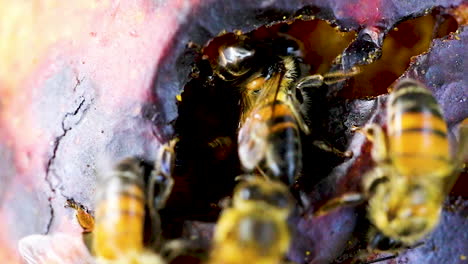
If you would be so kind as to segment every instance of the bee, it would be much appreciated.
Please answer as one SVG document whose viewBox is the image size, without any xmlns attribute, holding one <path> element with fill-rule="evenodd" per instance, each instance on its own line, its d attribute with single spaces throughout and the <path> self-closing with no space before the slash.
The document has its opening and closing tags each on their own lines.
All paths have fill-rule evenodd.
<svg viewBox="0 0 468 264">
<path fill-rule="evenodd" d="M 83 233 L 89 233 L 94 229 L 95 221 L 95 220 L 91 212 L 86 208 L 82 205 L 78 203 L 73 199 L 67 199 L 66 203 L 65 208 L 71 208 L 75 210 L 76 212 L 76 218 L 79 224 L 83 229 Z"/>
<path fill-rule="evenodd" d="M 265 175 L 292 184 L 295 180 L 302 167 L 302 152 L 301 135 L 310 135 L 310 130 L 305 119 L 305 108 L 306 103 L 304 90 L 310 88 L 337 83 L 358 73 L 354 67 L 351 71 L 339 71 L 328 73 L 324 75 L 316 74 L 302 77 L 298 44 L 292 40 L 281 38 L 270 43 L 261 43 L 254 47 L 248 40 L 229 46 L 222 46 L 219 50 L 218 68 L 217 73 L 222 79 L 233 81 L 234 85 L 240 87 L 241 99 L 241 114 L 238 135 L 238 152 L 241 164 L 247 172 L 259 171 Z M 313 144 L 320 148 L 322 144 Z M 322 148 L 328 150 L 332 148 Z"/>
<path fill-rule="evenodd" d="M 128 158 L 121 161 L 109 172 L 98 187 L 95 212 L 95 220 L 80 207 L 68 200 L 69 207 L 77 209 L 78 222 L 87 232 L 91 232 L 91 252 L 94 258 L 90 257 L 90 252 L 83 249 L 83 244 L 77 241 L 70 243 L 64 242 L 77 239 L 67 234 L 49 235 L 35 235 L 24 238 L 19 242 L 20 253 L 30 264 L 51 263 L 110 263 L 161 264 L 165 263 L 162 257 L 145 247 L 143 240 L 144 236 L 145 206 L 149 207 L 150 216 L 154 222 L 152 228 L 160 228 L 158 210 L 163 208 L 173 186 L 173 181 L 171 174 L 174 161 L 174 146 L 176 141 L 174 140 L 162 147 L 159 152 L 155 170 L 151 172 L 148 184 L 145 186 L 145 170 L 141 161 L 135 158 Z M 57 244 L 69 249 L 69 254 L 56 250 Z M 160 235 L 160 230 L 156 230 L 156 234 Z M 80 254 L 85 261 L 79 259 Z"/>
<path fill-rule="evenodd" d="M 236 186 L 232 200 L 232 206 L 224 209 L 221 214 L 215 228 L 212 250 L 209 261 L 210 264 L 238 264 L 245 263 L 272 264 L 281 263 L 289 247 L 291 239 L 287 219 L 291 212 L 293 207 L 293 203 L 287 187 L 283 183 L 276 181 L 270 181 L 259 176 L 255 176 L 247 179 Z"/>
<path fill-rule="evenodd" d="M 447 126 L 438 103 L 429 90 L 421 83 L 413 79 L 404 79 L 397 83 L 388 100 L 387 109 L 386 134 L 378 124 L 369 124 L 361 129 L 373 144 L 371 155 L 376 164 L 374 168 L 364 175 L 362 184 L 364 190 L 363 194 L 346 194 L 341 197 L 333 199 L 317 213 L 318 215 L 340 205 L 353 204 L 364 200 L 368 201 L 368 217 L 370 221 L 377 230 L 370 237 L 370 250 L 391 251 L 414 245 L 432 231 L 439 222 L 442 206 L 445 197 L 455 181 L 463 159 L 467 151 L 468 125 L 463 123 L 460 127 L 460 136 L 458 153 L 451 157 L 447 132 Z"/>
</svg>

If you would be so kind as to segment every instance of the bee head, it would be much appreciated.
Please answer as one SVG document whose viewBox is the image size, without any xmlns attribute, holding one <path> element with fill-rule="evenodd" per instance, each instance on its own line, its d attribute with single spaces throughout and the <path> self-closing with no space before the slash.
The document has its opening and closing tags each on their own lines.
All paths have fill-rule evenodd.
<svg viewBox="0 0 468 264">
<path fill-rule="evenodd" d="M 238 236 L 240 244 L 249 245 L 259 248 L 263 252 L 268 252 L 268 250 L 272 248 L 272 246 L 279 237 L 279 233 L 280 233 L 277 222 L 274 221 L 274 219 L 266 219 L 254 214 L 248 217 L 242 218 L 238 224 Z"/>
<path fill-rule="evenodd" d="M 253 67 L 252 63 L 254 63 L 253 59 L 256 53 L 254 49 L 250 48 L 246 45 L 235 45 L 221 46 L 218 50 L 218 68 L 217 73 L 223 80 L 229 81 L 237 79 L 241 77 L 250 71 Z"/>
<path fill-rule="evenodd" d="M 234 207 L 240 210 L 248 210 L 261 204 L 262 207 L 268 207 L 282 215 L 286 218 L 292 209 L 293 205 L 293 200 L 287 188 L 283 183 L 274 181 L 268 181 L 260 177 L 252 177 L 241 183 L 237 186 L 234 192 L 233 203 Z"/>
<path fill-rule="evenodd" d="M 403 242 L 405 244 L 412 244 L 418 241 L 434 229 L 439 220 L 443 196 L 439 185 L 433 183 L 425 182 L 412 183 L 404 177 L 395 177 L 396 179 L 382 183 L 376 188 L 375 192 L 369 201 L 369 217 L 374 225 L 386 236 L 392 239 Z"/>
<path fill-rule="evenodd" d="M 292 56 L 299 60 L 302 56 L 301 50 L 298 43 L 294 40 L 282 37 L 278 38 L 265 40 L 253 40 L 249 38 L 242 38 L 238 43 L 222 45 L 218 49 L 218 54 L 216 72 L 219 77 L 226 81 L 245 81 L 251 73 L 255 73 L 259 72 L 266 78 L 271 75 L 271 67 L 265 67 L 265 65 L 273 66 L 278 64 L 278 61 L 281 61 L 281 57 L 288 56 L 286 57 Z M 277 72 L 277 70 L 272 71 Z"/>
<path fill-rule="evenodd" d="M 379 231 L 374 228 L 373 228 L 369 234 L 368 250 L 372 252 L 377 251 L 387 252 L 392 251 L 397 251 L 403 247 L 404 246 L 402 242 L 391 238 L 385 235 Z"/>
</svg>

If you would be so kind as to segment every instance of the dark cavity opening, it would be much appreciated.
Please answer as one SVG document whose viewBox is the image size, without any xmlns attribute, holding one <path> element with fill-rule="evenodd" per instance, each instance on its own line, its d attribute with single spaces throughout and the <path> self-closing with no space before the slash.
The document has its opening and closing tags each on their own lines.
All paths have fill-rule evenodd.
<svg viewBox="0 0 468 264">
<path fill-rule="evenodd" d="M 217 37 L 198 47 L 194 45 L 193 49 L 199 49 L 199 55 L 193 63 L 190 78 L 179 98 L 178 106 L 179 116 L 175 125 L 176 134 L 180 140 L 177 146 L 177 162 L 174 175 L 175 186 L 166 208 L 162 211 L 163 219 L 171 219 L 164 223 L 165 237 L 179 237 L 185 220 L 215 222 L 220 211 L 219 200 L 231 195 L 235 185 L 235 177 L 243 173 L 237 154 L 237 132 L 241 108 L 239 104 L 240 98 L 240 91 L 214 74 L 212 66 L 217 64 L 219 46 L 237 43 L 240 34 L 258 42 L 268 39 L 274 39 L 285 36 L 296 41 L 302 53 L 303 64 L 308 66 L 308 74 L 323 74 L 329 71 L 335 60 L 356 37 L 356 32 L 341 32 L 329 22 L 317 19 L 305 21 L 299 19 L 292 22 L 285 22 L 259 28 L 247 33 L 237 32 L 227 33 Z M 349 79 L 338 97 L 327 97 L 327 89 L 319 89 L 305 92 L 308 107 L 306 117 L 313 134 L 302 138 L 303 158 L 303 170 L 298 182 L 290 188 L 307 193 L 321 180 L 327 176 L 334 167 L 343 162 L 342 158 L 314 147 L 314 141 L 318 140 L 323 141 L 332 148 L 344 151 L 347 144 L 343 123 L 344 105 L 340 98 L 357 98 L 377 95 L 386 93 L 388 88 L 408 67 L 411 57 L 427 51 L 432 40 L 444 36 L 456 30 L 458 24 L 451 16 L 434 13 L 401 23 L 385 37 L 383 44 L 382 58 L 375 62 L 361 67 L 361 74 Z"/>
<path fill-rule="evenodd" d="M 182 225 L 183 220 L 215 221 L 220 209 L 217 204 L 221 199 L 232 194 L 235 184 L 234 178 L 242 173 L 237 154 L 237 133 L 240 111 L 239 101 L 240 95 L 239 90 L 222 80 L 214 74 L 211 65 L 216 64 L 218 49 L 221 45 L 230 44 L 237 42 L 236 33 L 227 33 L 209 41 L 201 51 L 199 56 L 193 65 L 190 75 L 191 79 L 185 86 L 178 105 L 179 115 L 175 125 L 175 131 L 180 140 L 177 146 L 177 158 L 175 170 L 175 184 L 173 192 L 167 206 L 162 213 L 171 218 L 171 225 Z M 304 55 L 304 63 L 310 65 L 310 73 L 324 73 L 328 71 L 333 61 L 355 37 L 355 33 L 341 33 L 328 23 L 322 20 L 313 20 L 309 21 L 297 20 L 291 23 L 280 23 L 269 27 L 263 26 L 245 35 L 255 41 L 276 38 L 280 35 L 288 35 L 288 38 L 297 40 Z"/>
<path fill-rule="evenodd" d="M 433 39 L 444 37 L 457 30 L 458 24 L 456 20 L 450 15 L 446 14 L 442 14 L 440 10 L 434 10 L 431 14 L 402 22 L 398 24 L 395 28 L 388 33 L 383 42 L 382 53 L 382 57 L 373 63 L 361 67 L 361 73 L 351 80 L 346 88 L 341 91 L 339 95 L 349 98 L 360 98 L 385 94 L 389 86 L 406 71 L 413 57 L 428 51 Z"/>
</svg>

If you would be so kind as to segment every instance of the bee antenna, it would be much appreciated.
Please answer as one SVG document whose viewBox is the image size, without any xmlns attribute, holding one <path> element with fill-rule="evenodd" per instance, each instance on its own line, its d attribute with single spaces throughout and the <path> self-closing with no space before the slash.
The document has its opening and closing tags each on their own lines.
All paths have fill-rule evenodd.
<svg viewBox="0 0 468 264">
<path fill-rule="evenodd" d="M 281 84 L 285 75 L 285 73 L 284 64 L 281 64 L 282 68 L 281 66 L 279 74 L 279 79 L 275 92 L 272 107 L 272 115 L 274 115 L 275 109 L 276 103 L 277 105 L 277 100 L 276 100 L 278 95 L 281 88 Z"/>
<path fill-rule="evenodd" d="M 425 243 L 426 242 L 422 241 L 418 243 L 417 243 L 412 246 L 407 248 L 408 249 L 413 249 L 421 246 L 425 244 Z"/>
<path fill-rule="evenodd" d="M 381 258 L 376 259 L 369 262 L 362 263 L 365 264 L 369 264 L 376 263 L 392 259 L 396 258 L 399 255 L 392 255 L 390 256 L 389 256 Z"/>
</svg>

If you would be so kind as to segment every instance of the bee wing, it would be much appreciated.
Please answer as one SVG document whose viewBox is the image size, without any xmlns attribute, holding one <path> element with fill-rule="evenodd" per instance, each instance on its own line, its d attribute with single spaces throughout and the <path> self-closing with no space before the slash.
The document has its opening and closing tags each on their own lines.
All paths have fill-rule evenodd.
<svg viewBox="0 0 468 264">
<path fill-rule="evenodd" d="M 270 96 L 274 95 L 273 101 L 277 101 L 276 100 L 280 91 L 284 91 L 284 89 L 289 89 L 285 86 L 289 85 L 289 83 L 282 83 L 285 78 L 285 73 L 281 72 L 274 75 L 271 79 L 266 82 L 262 90 L 262 93 L 259 100 L 264 100 Z M 306 135 L 310 133 L 309 129 L 302 115 L 297 102 L 292 96 L 293 95 L 288 95 L 286 100 L 300 128 Z M 272 114 L 274 111 L 275 104 L 272 104 Z"/>
<path fill-rule="evenodd" d="M 258 101 L 260 101 L 264 100 L 273 96 L 273 100 L 277 100 L 276 99 L 278 95 L 281 90 L 287 88 L 287 87 L 282 86 L 283 81 L 285 74 L 284 72 L 278 72 L 273 75 L 267 80 L 265 82 L 261 90 L 261 92 Z"/>
<path fill-rule="evenodd" d="M 459 125 L 459 131 L 457 149 L 454 157 L 453 158 L 453 168 L 450 176 L 446 179 L 444 188 L 445 194 L 450 192 L 460 176 L 460 173 L 464 172 L 468 172 L 468 118 L 465 118 Z"/>
<path fill-rule="evenodd" d="M 238 148 L 240 160 L 245 169 L 252 170 L 259 165 L 260 162 L 265 156 L 267 148 L 267 137 L 265 136 L 268 132 L 268 126 L 263 122 L 255 122 L 248 119 L 240 130 L 239 133 L 239 138 L 238 140 L 239 144 Z"/>
<path fill-rule="evenodd" d="M 269 129 L 267 122 L 275 110 L 276 99 L 282 88 L 282 84 L 284 77 L 284 72 L 277 72 L 270 77 L 262 86 L 260 95 L 252 103 L 248 100 L 250 104 L 253 104 L 253 110 L 248 112 L 246 116 L 241 119 L 245 120 L 239 131 L 238 140 L 239 145 L 238 148 L 239 156 L 242 166 L 246 169 L 250 171 L 257 167 L 262 159 L 264 159 L 269 145 L 268 139 Z M 257 112 L 262 110 L 267 102 L 273 102 L 270 107 L 271 109 L 267 115 L 261 115 Z"/>
<path fill-rule="evenodd" d="M 309 135 L 310 134 L 310 130 L 302 114 L 302 112 L 297 104 L 293 103 L 291 103 L 290 106 L 292 110 L 293 114 L 296 119 L 297 123 L 299 127 L 305 135 Z M 296 99 L 294 99 L 292 98 L 288 99 L 292 102 Z"/>
<path fill-rule="evenodd" d="M 351 192 L 347 192 L 349 193 L 345 193 L 338 197 L 336 197 L 328 201 L 314 212 L 314 215 L 318 217 L 324 215 L 328 214 L 340 208 L 345 207 L 355 206 L 361 204 L 366 201 L 366 200 L 363 194 L 359 193 Z"/>
<path fill-rule="evenodd" d="M 61 264 L 65 263 L 70 264 L 95 264 L 95 261 L 84 244 L 81 239 L 66 234 L 58 233 L 59 234 L 45 235 L 32 235 L 22 238 L 18 243 L 18 249 L 20 254 L 28 264 Z"/>
</svg>

